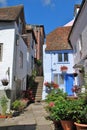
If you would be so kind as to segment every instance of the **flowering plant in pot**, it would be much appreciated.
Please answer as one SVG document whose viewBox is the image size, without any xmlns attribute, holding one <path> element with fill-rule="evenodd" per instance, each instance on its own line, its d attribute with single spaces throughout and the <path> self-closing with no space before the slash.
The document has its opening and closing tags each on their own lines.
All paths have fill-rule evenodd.
<svg viewBox="0 0 87 130">
<path fill-rule="evenodd" d="M 54 88 L 55 89 L 59 87 L 58 84 L 54 83 L 56 82 L 50 81 L 52 82 L 45 82 L 44 85 L 49 88 Z"/>
<path fill-rule="evenodd" d="M 63 72 L 66 72 L 68 69 L 68 67 L 66 66 L 61 66 L 60 70 Z"/>
<path fill-rule="evenodd" d="M 82 101 L 81 104 L 76 104 L 78 105 L 77 108 L 75 115 L 75 123 L 77 130 L 84 130 L 82 129 L 87 130 L 87 93 L 86 95 L 84 94 L 83 94 L 79 96 L 82 96 L 78 98 L 80 99 L 78 99 L 77 102 L 80 100 Z"/>
</svg>

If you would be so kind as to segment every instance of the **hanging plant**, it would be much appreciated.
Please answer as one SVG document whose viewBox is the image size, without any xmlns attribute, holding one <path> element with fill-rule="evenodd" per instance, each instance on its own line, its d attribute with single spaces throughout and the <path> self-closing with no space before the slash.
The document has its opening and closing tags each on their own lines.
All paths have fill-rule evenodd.
<svg viewBox="0 0 87 130">
<path fill-rule="evenodd" d="M 8 79 L 2 79 L 1 81 L 3 86 L 7 86 L 9 82 Z"/>
</svg>

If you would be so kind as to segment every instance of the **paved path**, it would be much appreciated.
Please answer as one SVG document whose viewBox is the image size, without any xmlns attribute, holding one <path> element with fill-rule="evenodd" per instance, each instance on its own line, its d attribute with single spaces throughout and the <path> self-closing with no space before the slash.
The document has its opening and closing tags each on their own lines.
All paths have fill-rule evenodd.
<svg viewBox="0 0 87 130">
<path fill-rule="evenodd" d="M 2 120 L 1 118 L 0 123 L 0 130 L 55 130 L 54 126 L 52 121 L 46 120 L 47 113 L 44 108 L 45 107 L 45 103 L 43 101 L 42 103 L 38 103 L 30 104 L 21 115 L 16 117 L 4 119 Z"/>
</svg>

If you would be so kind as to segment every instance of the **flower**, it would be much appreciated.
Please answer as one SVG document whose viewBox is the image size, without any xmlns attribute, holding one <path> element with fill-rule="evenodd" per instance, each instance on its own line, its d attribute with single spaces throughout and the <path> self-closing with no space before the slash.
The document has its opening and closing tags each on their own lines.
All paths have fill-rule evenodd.
<svg viewBox="0 0 87 130">
<path fill-rule="evenodd" d="M 72 89 L 72 93 L 73 92 L 77 93 L 80 89 L 81 88 L 77 85 L 74 85 Z"/>
<path fill-rule="evenodd" d="M 54 102 L 50 102 L 49 105 L 49 107 L 54 107 L 55 106 Z"/>
<path fill-rule="evenodd" d="M 44 85 L 49 88 L 53 87 L 54 89 L 59 88 L 59 85 L 55 83 L 52 81 L 50 82 L 45 82 Z"/>
</svg>

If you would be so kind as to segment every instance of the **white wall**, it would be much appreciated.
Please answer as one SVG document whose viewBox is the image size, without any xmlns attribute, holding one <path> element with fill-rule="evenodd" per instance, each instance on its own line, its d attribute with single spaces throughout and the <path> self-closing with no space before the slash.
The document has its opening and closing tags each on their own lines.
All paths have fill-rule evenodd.
<svg viewBox="0 0 87 130">
<path fill-rule="evenodd" d="M 18 45 L 16 45 L 16 34 L 19 32 L 17 32 L 18 30 L 16 24 L 15 25 L 12 21 L 12 23 L 0 23 L 0 43 L 3 43 L 3 55 L 2 62 L 0 62 L 0 80 L 6 77 L 6 70 L 7 72 L 9 66 L 10 70 L 10 82 L 7 87 L 11 88 L 11 89 L 15 89 L 15 80 L 18 79 L 22 81 L 22 86 L 19 87 L 26 89 L 24 88 L 25 86 L 26 88 L 26 82 L 25 78 L 26 80 L 27 70 L 27 47 L 22 38 L 20 37 L 22 36 L 19 36 Z M 19 65 L 19 59 L 20 51 L 24 52 L 23 53 L 23 68 L 20 68 Z M 3 90 L 5 88 L 7 88 L 3 86 L 2 87 L 2 83 L 0 81 L 0 90 Z M 24 83 L 24 87 L 23 88 L 23 85 Z"/>
<path fill-rule="evenodd" d="M 14 43 L 14 33 L 15 31 L 13 27 L 13 23 L 5 23 L 7 24 L 3 23 L 0 23 L 0 43 L 3 43 L 3 54 L 2 61 L 0 63 L 0 80 L 6 77 L 6 70 L 7 72 L 9 66 L 10 70 L 10 80 L 11 81 L 12 77 L 12 71 L 13 61 L 13 57 Z M 2 83 L 0 82 L 0 90 L 2 90 L 6 87 L 2 86 Z M 7 87 L 10 87 L 10 89 L 12 84 L 10 81 L 9 86 Z"/>
<path fill-rule="evenodd" d="M 79 63 L 82 58 L 83 60 L 83 56 L 84 58 L 87 54 L 87 1 L 86 1 L 83 8 L 82 9 L 80 14 L 76 22 L 72 32 L 70 36 L 70 40 L 73 47 L 74 49 L 76 44 L 77 48 L 77 54 L 74 56 L 75 60 L 74 58 L 75 64 Z M 79 45 L 80 36 L 82 36 L 82 46 L 81 53 L 82 51 L 82 56 L 80 56 L 79 46 L 78 43 Z"/>
</svg>

